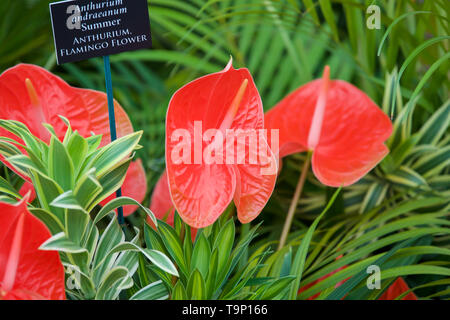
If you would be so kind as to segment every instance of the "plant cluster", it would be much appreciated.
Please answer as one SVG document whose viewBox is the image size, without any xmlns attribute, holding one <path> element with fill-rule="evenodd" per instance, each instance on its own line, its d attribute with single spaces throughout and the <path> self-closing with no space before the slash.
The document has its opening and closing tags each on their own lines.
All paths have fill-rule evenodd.
<svg viewBox="0 0 450 320">
<path fill-rule="evenodd" d="M 0 71 L 0 255 L 0 299 L 448 299 L 450 282 L 450 201 L 450 153 L 449 46 L 448 1 L 370 0 L 343 1 L 237 0 L 148 0 L 154 48 L 111 56 L 114 87 L 115 107 L 119 140 L 110 142 L 106 96 L 101 92 L 105 85 L 99 58 L 57 68 L 48 20 L 42 19 L 48 9 L 47 2 L 3 0 L 0 6 Z M 215 129 L 214 133 L 199 140 L 210 161 L 231 148 L 218 137 L 229 131 L 267 130 L 268 136 L 258 139 L 263 149 L 252 153 L 248 140 L 233 142 L 233 148 L 245 147 L 241 161 L 196 163 L 195 146 L 189 150 L 183 135 L 195 137 L 199 120 L 204 130 Z M 366 8 L 371 5 L 379 6 L 381 29 L 368 28 Z M 369 289 L 370 270 L 379 270 L 377 290 Z M 115 215 L 119 207 L 123 207 L 126 223 L 120 226 Z M 245 162 L 257 153 L 265 164 Z M 95 90 L 70 87 L 62 78 L 74 85 Z M 114 195 L 121 187 L 124 197 Z M 174 154 L 193 163 L 180 161 Z"/>
</svg>

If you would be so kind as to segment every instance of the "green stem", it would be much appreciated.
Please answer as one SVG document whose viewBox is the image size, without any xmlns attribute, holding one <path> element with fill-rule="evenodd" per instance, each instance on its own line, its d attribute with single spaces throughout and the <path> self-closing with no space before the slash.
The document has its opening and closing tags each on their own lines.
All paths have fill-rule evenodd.
<svg viewBox="0 0 450 320">
<path fill-rule="evenodd" d="M 289 208 L 281 235 L 278 247 L 278 250 L 282 249 L 286 242 L 292 223 L 295 211 L 305 183 L 308 170 L 311 162 L 311 158 L 312 154 L 310 150 L 307 154 L 307 157 L 303 165 L 302 171 L 297 184 L 296 189 Z"/>
</svg>

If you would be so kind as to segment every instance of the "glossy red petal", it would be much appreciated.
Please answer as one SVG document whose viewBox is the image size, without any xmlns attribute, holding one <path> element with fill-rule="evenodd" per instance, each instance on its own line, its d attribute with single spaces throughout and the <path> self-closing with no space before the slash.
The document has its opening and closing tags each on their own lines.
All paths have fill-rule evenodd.
<svg viewBox="0 0 450 320">
<path fill-rule="evenodd" d="M 269 130 L 279 130 L 279 157 L 282 158 L 291 154 L 302 152 L 307 150 L 307 141 L 312 119 L 317 96 L 316 94 L 317 86 L 312 87 L 314 83 L 301 87 L 286 97 L 274 107 L 265 113 L 265 127 Z"/>
<path fill-rule="evenodd" d="M 260 165 L 238 165 L 235 171 L 237 174 L 237 181 L 236 192 L 234 196 L 234 200 L 237 210 L 238 218 L 242 224 L 248 223 L 257 217 L 266 204 L 272 193 L 276 182 L 277 172 L 278 172 L 275 157 L 271 154 L 269 154 L 271 170 L 268 165 L 265 169 L 266 169 L 272 172 L 265 174 Z"/>
<path fill-rule="evenodd" d="M 51 236 L 50 232 L 41 221 L 28 212 L 26 205 L 28 199 L 27 195 L 21 202 L 15 205 L 0 203 L 0 241 L 2 244 L 0 247 L 0 282 L 0 299 L 65 299 L 64 276 L 64 269 L 57 252 L 42 251 L 37 248 Z M 11 263 L 10 259 L 17 261 L 17 264 Z"/>
<path fill-rule="evenodd" d="M 108 110 L 107 97 L 105 93 L 92 90 L 82 89 L 76 89 L 77 92 L 89 112 L 90 120 L 88 128 L 89 132 L 103 135 L 102 141 L 100 146 L 103 146 L 111 142 L 110 134 Z M 134 131 L 130 119 L 124 110 L 117 101 L 114 101 L 117 136 L 121 137 L 131 133 Z M 76 126 L 73 126 L 74 130 L 78 130 Z"/>
<path fill-rule="evenodd" d="M 175 175 L 170 175 L 171 170 L 167 168 L 169 176 L 169 184 L 173 201 L 177 210 L 184 221 L 191 226 L 197 228 L 202 228 L 213 224 L 224 211 L 227 207 L 233 198 L 236 185 L 235 176 L 233 168 L 225 167 L 217 165 L 204 165 L 194 169 L 188 169 L 183 174 L 182 169 L 174 168 Z"/>
<path fill-rule="evenodd" d="M 322 125 L 319 143 L 313 152 L 312 166 L 315 174 L 320 181 L 327 185 L 336 187 L 349 185 L 357 181 L 375 166 L 389 151 L 383 143 L 391 135 L 392 127 L 391 121 L 382 111 L 366 94 L 347 82 L 335 80 L 330 81 L 327 98 L 327 102 Z M 289 95 L 265 115 L 267 129 L 280 129 L 280 157 L 293 153 L 308 150 L 308 138 L 319 92 L 321 91 L 322 80 L 316 80 L 301 87 Z"/>
<path fill-rule="evenodd" d="M 206 150 L 211 141 L 207 139 L 203 140 L 201 134 L 206 132 L 210 129 L 220 130 L 224 138 L 227 129 L 236 130 L 254 130 L 263 128 L 263 111 L 260 97 L 252 78 L 247 69 L 236 70 L 230 64 L 221 72 L 208 75 L 191 82 L 176 92 L 170 102 L 167 114 L 166 125 L 166 158 L 169 186 L 174 204 L 178 212 L 185 222 L 196 228 L 201 228 L 212 224 L 222 214 L 233 198 L 240 202 L 238 215 L 246 221 L 251 220 L 260 212 L 270 196 L 271 190 L 263 195 L 259 199 L 254 196 L 256 193 L 252 188 L 260 177 L 254 174 L 245 175 L 247 180 L 243 184 L 240 177 L 242 172 L 255 170 L 251 169 L 245 170 L 236 166 L 234 161 L 230 164 L 215 162 L 208 164 L 203 161 L 203 150 Z M 186 158 L 184 162 L 174 156 L 175 152 L 179 152 L 180 141 L 184 141 L 185 151 L 178 153 Z M 185 134 L 182 139 L 178 134 L 181 129 Z M 236 194 L 237 185 L 240 191 Z M 228 147 L 224 146 L 224 154 Z M 255 179 L 254 183 L 248 179 Z"/>
<path fill-rule="evenodd" d="M 410 289 L 406 283 L 403 278 L 400 277 L 395 280 L 395 282 L 391 284 L 387 290 L 380 296 L 378 300 L 395 300 L 397 297 L 406 292 Z M 412 292 L 410 292 L 404 297 L 400 300 L 418 300 L 417 296 Z"/>
<path fill-rule="evenodd" d="M 122 196 L 129 197 L 141 203 L 143 202 L 147 191 L 147 184 L 145 172 L 144 168 L 140 159 L 136 161 L 131 162 L 126 175 L 124 182 L 122 186 Z M 128 216 L 132 214 L 138 207 L 134 205 L 128 205 L 123 207 L 124 216 Z M 103 206 L 117 197 L 114 193 L 107 198 L 103 200 L 100 204 Z"/>
<path fill-rule="evenodd" d="M 173 226 L 174 218 L 175 208 L 171 199 L 166 170 L 164 171 L 156 184 L 151 197 L 150 209 L 154 214 L 157 219 L 162 220 Z"/>
<path fill-rule="evenodd" d="M 150 209 L 153 213 L 157 219 L 162 220 L 169 224 L 169 225 L 174 226 L 174 220 L 175 208 L 173 203 L 171 199 L 169 187 L 168 182 L 167 173 L 168 172 L 164 171 L 156 184 L 151 197 Z M 191 239 L 194 240 L 196 236 L 197 232 L 197 228 L 191 228 Z M 150 218 L 147 218 L 147 222 L 155 229 L 155 226 L 153 222 Z"/>
</svg>

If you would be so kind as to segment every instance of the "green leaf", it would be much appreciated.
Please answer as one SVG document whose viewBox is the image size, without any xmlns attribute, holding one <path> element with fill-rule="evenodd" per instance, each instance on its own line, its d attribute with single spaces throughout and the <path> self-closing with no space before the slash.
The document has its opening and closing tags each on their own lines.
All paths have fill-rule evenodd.
<svg viewBox="0 0 450 320">
<path fill-rule="evenodd" d="M 88 230 L 84 235 L 82 242 L 82 246 L 88 250 L 89 256 L 89 265 L 91 264 L 94 257 L 94 256 L 99 238 L 99 231 L 97 227 L 93 224 L 92 220 L 90 220 L 88 226 Z"/>
<path fill-rule="evenodd" d="M 207 299 L 211 298 L 216 290 L 217 277 L 219 264 L 218 263 L 218 252 L 217 248 L 213 250 L 210 260 L 210 262 L 208 274 L 206 280 L 205 286 L 207 291 Z"/>
<path fill-rule="evenodd" d="M 191 236 L 191 229 L 189 225 L 185 224 L 183 224 L 185 229 L 185 232 L 183 244 L 183 249 L 186 265 L 187 263 L 187 267 L 190 267 L 192 254 L 193 250 L 193 246 Z"/>
<path fill-rule="evenodd" d="M 72 264 L 78 266 L 84 272 L 87 268 L 89 254 L 85 248 L 83 248 L 66 236 L 65 232 L 62 232 L 53 236 L 43 243 L 40 247 L 41 250 L 56 251 L 66 253 L 69 260 Z"/>
<path fill-rule="evenodd" d="M 111 255 L 115 253 L 128 250 L 139 251 L 148 259 L 159 268 L 164 271 L 170 274 L 178 277 L 179 275 L 177 270 L 170 259 L 163 253 L 159 251 L 152 249 L 143 249 L 133 243 L 128 242 L 124 242 L 119 244 L 110 251 L 108 255 Z"/>
<path fill-rule="evenodd" d="M 217 284 L 219 287 L 223 285 L 230 275 L 248 248 L 249 245 L 252 240 L 257 236 L 256 232 L 259 227 L 261 226 L 262 222 L 260 222 L 260 223 L 251 229 L 238 243 L 234 249 L 231 256 L 231 262 L 232 263 L 227 266 L 228 271 L 224 278 L 218 278 L 217 280 Z"/>
<path fill-rule="evenodd" d="M 168 257 L 161 252 L 156 250 L 150 249 L 144 249 L 143 252 L 144 254 L 151 262 L 164 271 L 173 275 L 177 277 L 179 277 L 178 271 Z"/>
<path fill-rule="evenodd" d="M 263 300 L 269 300 L 273 299 L 283 293 L 283 291 L 288 291 L 290 284 L 297 278 L 294 276 L 287 276 L 285 277 L 281 277 L 272 282 L 264 291 L 264 293 L 261 298 Z"/>
<path fill-rule="evenodd" d="M 152 283 L 136 292 L 131 298 L 130 296 L 130 300 L 165 300 L 169 297 L 167 288 L 166 287 L 161 280 Z"/>
<path fill-rule="evenodd" d="M 332 31 L 334 40 L 339 43 L 339 38 L 337 26 L 334 17 L 336 16 L 335 15 L 332 8 L 330 0 L 319 0 L 319 3 L 323 14 L 326 20 Z"/>
<path fill-rule="evenodd" d="M 96 173 L 98 178 L 102 177 L 112 169 L 116 167 L 118 162 L 119 162 L 131 154 L 131 153 L 137 145 L 142 135 L 142 131 L 139 131 L 120 138 L 107 145 L 100 149 L 100 151 L 92 161 L 90 167 L 96 167 Z"/>
<path fill-rule="evenodd" d="M 62 232 L 53 236 L 47 240 L 41 245 L 39 249 L 42 250 L 52 251 L 52 250 L 69 253 L 78 253 L 87 252 L 87 250 L 76 244 L 68 238 L 66 236 L 64 232 Z"/>
<path fill-rule="evenodd" d="M 419 140 L 419 136 L 415 135 L 413 136 L 408 138 L 403 141 L 392 151 L 390 155 L 392 159 L 392 165 L 385 169 L 389 173 L 390 173 L 401 166 L 406 158 L 408 157 L 413 149 L 417 144 Z"/>
<path fill-rule="evenodd" d="M 314 21 L 317 25 L 320 25 L 320 22 L 315 8 L 316 4 L 314 4 L 312 0 L 304 0 L 303 2 L 307 10 L 305 11 L 307 12 L 311 15 Z"/>
<path fill-rule="evenodd" d="M 88 151 L 87 153 L 89 154 L 97 150 L 101 143 L 102 137 L 102 135 L 94 135 L 87 138 L 86 139 L 86 140 L 88 144 Z"/>
<path fill-rule="evenodd" d="M 160 49 L 156 50 L 142 50 L 131 52 L 127 52 L 123 54 L 114 56 L 111 58 L 111 62 L 128 61 L 132 60 L 164 62 L 180 63 L 181 65 L 193 67 L 204 72 L 209 73 L 217 71 L 217 67 L 209 63 L 202 61 L 201 59 L 194 56 L 184 54 L 184 53 L 171 50 L 163 50 Z"/>
<path fill-rule="evenodd" d="M 118 252 L 114 252 L 114 254 L 110 254 L 111 250 L 124 241 L 125 237 L 116 219 L 113 217 L 110 222 L 108 226 L 102 235 L 99 241 L 93 262 L 94 272 L 93 280 L 95 284 L 99 284 L 101 282 L 105 272 L 110 269 L 118 255 Z"/>
<path fill-rule="evenodd" d="M 197 239 L 194 246 L 190 264 L 191 272 L 197 269 L 201 273 L 203 278 L 206 279 L 207 277 L 210 264 L 211 250 L 209 243 L 204 234 L 202 233 Z"/>
<path fill-rule="evenodd" d="M 440 36 L 429 39 L 415 48 L 407 57 L 399 71 L 396 87 L 400 87 L 400 81 L 402 76 L 409 65 L 421 52 L 430 46 L 431 46 L 439 42 L 450 39 L 450 36 L 445 35 L 447 36 Z"/>
<path fill-rule="evenodd" d="M 204 300 L 206 297 L 206 292 L 205 283 L 203 278 L 199 270 L 196 269 L 191 275 L 188 282 L 187 289 L 187 294 L 190 300 Z"/>
<path fill-rule="evenodd" d="M 187 277 L 189 273 L 188 272 L 186 264 L 184 258 L 183 250 L 181 245 L 180 240 L 174 230 L 169 225 L 162 221 L 159 221 L 158 228 L 159 233 L 161 234 L 161 238 L 167 250 L 179 268 L 180 272 Z"/>
<path fill-rule="evenodd" d="M 76 198 L 78 202 L 83 208 L 87 209 L 90 205 L 100 193 L 103 189 L 95 175 L 95 169 L 93 168 L 77 180 L 74 192 Z"/>
<path fill-rule="evenodd" d="M 436 145 L 445 133 L 446 133 L 450 123 L 450 101 L 447 101 L 444 105 L 435 112 L 433 114 L 426 122 L 422 127 L 418 134 L 420 138 L 419 144 L 425 144 Z"/>
<path fill-rule="evenodd" d="M 6 158 L 7 161 L 17 169 L 21 172 L 28 176 L 30 175 L 28 171 L 28 170 L 37 172 L 38 173 L 42 175 L 45 175 L 45 171 L 42 166 L 41 166 L 35 162 L 27 156 L 20 154 L 21 155 L 16 155 Z"/>
<path fill-rule="evenodd" d="M 74 177 L 78 176 L 78 173 L 81 167 L 88 152 L 89 145 L 87 141 L 81 136 L 76 132 L 71 135 L 67 144 L 67 151 L 72 161 L 74 169 Z"/>
<path fill-rule="evenodd" d="M 360 206 L 359 212 L 362 213 L 367 212 L 377 206 L 380 205 L 385 198 L 387 192 L 389 187 L 389 184 L 385 184 L 378 182 L 373 182 L 368 189 L 366 194 Z"/>
<path fill-rule="evenodd" d="M 61 223 L 65 224 L 65 210 L 62 208 L 55 208 L 57 207 L 50 208 L 50 203 L 61 194 L 64 192 L 58 184 L 53 180 L 46 176 L 41 174 L 38 172 L 33 172 L 32 177 L 33 185 L 36 191 L 37 198 L 39 199 L 40 206 L 47 211 L 51 212 L 58 218 Z"/>
<path fill-rule="evenodd" d="M 128 251 L 121 252 L 115 262 L 115 266 L 122 266 L 126 267 L 129 271 L 130 275 L 133 276 L 138 268 L 139 266 L 139 256 L 138 252 L 131 250 L 126 250 Z M 134 228 L 136 234 L 134 238 L 132 239 L 130 243 L 135 244 L 133 245 L 139 246 L 140 240 L 140 231 L 138 228 Z"/>
<path fill-rule="evenodd" d="M 228 221 L 220 231 L 214 243 L 213 249 L 217 249 L 218 253 L 218 266 L 217 275 L 218 279 L 224 279 L 228 271 L 231 253 L 233 247 L 235 235 L 235 227 L 234 222 L 232 219 Z"/>
<path fill-rule="evenodd" d="M 340 286 L 334 290 L 331 294 L 326 297 L 326 300 L 340 300 L 352 289 L 359 283 L 367 277 L 367 273 L 365 269 L 364 269 Z M 384 263 L 393 255 L 400 249 L 406 247 L 410 245 L 418 239 L 413 238 L 406 241 L 399 243 L 386 253 L 376 260 L 373 264 L 378 266 L 381 268 Z"/>
<path fill-rule="evenodd" d="M 281 269 L 279 273 L 280 277 L 284 277 L 289 275 L 290 273 L 292 262 L 292 249 L 293 248 L 289 247 L 287 252 L 284 255 L 283 259 L 283 263 Z"/>
<path fill-rule="evenodd" d="M 61 194 L 55 198 L 53 200 L 50 204 L 51 206 L 60 208 L 77 210 L 81 211 L 85 211 L 83 207 L 80 204 L 77 199 L 74 195 L 72 191 L 71 190 L 65 192 Z"/>
<path fill-rule="evenodd" d="M 1 154 L 6 158 L 13 156 L 16 156 L 21 154 L 21 151 L 14 145 L 8 142 L 5 142 L 0 140 L 0 154 Z M 4 140 L 4 137 L 2 137 L 2 140 Z M 27 175 L 26 171 L 24 174 Z"/>
<path fill-rule="evenodd" d="M 48 227 L 52 235 L 59 233 L 64 231 L 64 226 L 58 218 L 57 216 L 50 212 L 44 209 L 38 208 L 29 208 L 28 210 Z"/>
<path fill-rule="evenodd" d="M 338 195 L 342 188 L 339 188 L 334 194 L 321 214 L 315 219 L 313 223 L 308 230 L 296 253 L 290 274 L 295 277 L 294 283 L 290 286 L 289 295 L 289 299 L 294 300 L 296 299 L 299 288 L 302 275 L 304 268 L 306 257 L 310 244 L 312 238 L 315 230 L 321 219 L 333 204 Z"/>
<path fill-rule="evenodd" d="M 393 173 L 385 175 L 387 179 L 392 182 L 405 187 L 416 188 L 422 186 L 426 186 L 427 184 L 426 180 L 422 176 L 412 169 L 405 166 L 402 166 L 393 172 Z"/>
<path fill-rule="evenodd" d="M 450 164 L 450 144 L 448 146 L 441 148 L 437 151 L 420 158 L 417 162 L 412 165 L 412 169 L 426 178 L 439 173 L 446 167 Z"/>
<path fill-rule="evenodd" d="M 40 158 L 41 153 L 41 149 L 37 140 L 31 133 L 27 127 L 22 123 L 18 121 L 12 120 L 4 120 L 0 119 L 0 126 L 6 130 L 12 133 L 23 140 L 25 144 L 29 149 L 29 155 L 33 154 L 35 158 Z"/>
<path fill-rule="evenodd" d="M 91 212 L 94 207 L 99 203 L 108 197 L 121 187 L 125 179 L 129 166 L 131 159 L 127 159 L 118 166 L 111 171 L 102 176 L 98 181 L 102 187 L 102 191 L 96 196 L 94 201 L 92 201 L 87 211 Z"/>
<path fill-rule="evenodd" d="M 377 55 L 380 56 L 382 48 L 388 36 L 392 30 L 394 26 L 404 19 L 412 15 L 420 14 L 425 13 L 433 13 L 429 11 L 412 11 L 414 12 L 409 12 L 402 15 L 398 17 L 393 21 L 384 34 L 379 46 L 378 50 Z"/>
<path fill-rule="evenodd" d="M 186 300 L 188 299 L 186 291 L 184 287 L 184 286 L 180 280 L 179 279 L 174 287 L 173 287 L 172 291 L 172 295 L 171 299 L 174 300 Z"/>
<path fill-rule="evenodd" d="M 2 177 L 0 175 L 0 192 L 2 192 L 12 196 L 18 199 L 21 199 L 22 197 L 9 182 Z"/>
<path fill-rule="evenodd" d="M 145 222 L 144 225 L 144 237 L 146 246 L 150 249 L 154 249 L 160 251 L 165 251 L 164 243 L 163 243 L 159 233 L 156 232 L 149 224 Z"/>
<path fill-rule="evenodd" d="M 87 228 L 90 221 L 89 215 L 86 211 L 82 210 L 68 209 L 66 213 L 65 220 L 65 228 L 67 235 L 70 239 L 76 243 L 81 244 L 84 234 L 88 231 Z"/>
<path fill-rule="evenodd" d="M 74 166 L 68 152 L 63 144 L 54 136 L 52 136 L 50 141 L 49 156 L 48 169 L 50 178 L 54 180 L 65 191 L 73 189 L 74 179 Z"/>
<path fill-rule="evenodd" d="M 111 270 L 108 273 L 104 278 L 99 288 L 95 297 L 96 300 L 112 300 L 117 298 L 121 291 L 130 287 L 129 279 L 131 279 L 127 269 L 123 267 L 116 267 Z M 133 283 L 131 280 L 131 285 Z"/>
<path fill-rule="evenodd" d="M 94 220 L 95 225 L 96 224 L 102 219 L 106 216 L 112 211 L 120 207 L 128 205 L 136 205 L 143 209 L 157 226 L 157 222 L 156 218 L 152 212 L 134 199 L 127 197 L 120 197 L 112 200 L 107 203 L 99 212 L 96 216 Z"/>
</svg>

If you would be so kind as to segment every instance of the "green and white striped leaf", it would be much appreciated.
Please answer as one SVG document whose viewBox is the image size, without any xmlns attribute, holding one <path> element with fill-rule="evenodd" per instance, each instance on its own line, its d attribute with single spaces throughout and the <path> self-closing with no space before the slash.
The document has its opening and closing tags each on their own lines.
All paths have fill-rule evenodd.
<svg viewBox="0 0 450 320">
<path fill-rule="evenodd" d="M 136 292 L 131 298 L 130 296 L 130 300 L 165 300 L 169 297 L 169 293 L 166 287 L 162 281 L 161 280 L 152 283 Z"/>
</svg>

